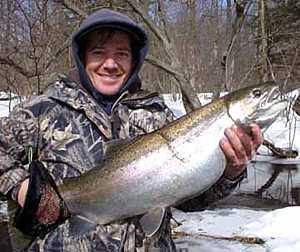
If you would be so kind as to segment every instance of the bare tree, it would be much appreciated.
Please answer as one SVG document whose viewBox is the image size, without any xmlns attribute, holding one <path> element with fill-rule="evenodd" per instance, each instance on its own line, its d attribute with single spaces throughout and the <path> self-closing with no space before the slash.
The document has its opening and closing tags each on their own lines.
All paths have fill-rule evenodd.
<svg viewBox="0 0 300 252">
<path fill-rule="evenodd" d="M 188 1 L 152 0 L 148 1 L 134 0 L 123 1 L 115 0 L 4 0 L 0 4 L 0 31 L 0 81 L 2 90 L 12 89 L 21 91 L 27 94 L 41 91 L 55 72 L 66 72 L 72 65 L 69 48 L 71 35 L 83 18 L 93 11 L 105 7 L 120 11 L 130 16 L 146 28 L 151 39 L 150 52 L 142 72 L 143 79 L 147 87 L 164 92 L 181 92 L 192 109 L 201 105 L 195 93 L 206 91 L 213 91 L 217 94 L 225 89 L 230 90 L 243 86 L 261 79 L 287 77 L 296 79 L 300 76 L 299 65 L 299 1 L 293 0 L 286 1 L 264 0 L 251 1 L 247 0 L 222 1 L 214 0 L 192 0 Z"/>
<path fill-rule="evenodd" d="M 265 0 L 260 0 L 260 4 L 259 2 L 260 7 L 260 11 L 259 18 L 260 16 L 261 41 L 260 46 L 261 44 L 261 74 L 263 82 L 268 80 L 268 38 L 266 24 L 266 15 L 267 17 L 266 10 L 267 12 L 266 7 Z"/>
<path fill-rule="evenodd" d="M 26 0 L 21 0 L 7 1 L 2 5 L 8 6 L 5 10 L 7 17 L 2 24 L 2 29 L 8 34 L 1 40 L 0 55 L 0 61 L 1 67 L 0 71 L 1 81 L 4 86 L 11 87 L 13 82 L 15 91 L 24 94 L 40 93 L 44 86 L 49 80 L 51 73 L 64 70 L 69 67 L 68 57 L 64 57 L 69 46 L 69 41 L 70 27 L 64 23 L 65 16 L 60 6 L 47 0 L 36 0 L 32 1 Z"/>
<path fill-rule="evenodd" d="M 179 60 L 179 58 L 176 51 L 175 44 L 168 32 L 167 22 L 166 18 L 164 1 L 156 1 L 157 13 L 159 17 L 160 22 L 160 26 L 156 25 L 153 21 L 149 16 L 143 9 L 139 7 L 135 1 L 131 0 L 127 0 L 127 2 L 138 15 L 140 16 L 147 27 L 154 35 L 161 45 L 163 49 L 165 55 L 164 59 L 158 59 L 151 55 L 147 57 L 147 62 L 157 67 L 162 69 L 172 76 L 179 85 L 181 91 L 183 95 L 187 100 L 187 104 L 191 110 L 201 105 L 199 100 L 194 89 L 185 75 L 183 71 L 184 67 Z"/>
</svg>

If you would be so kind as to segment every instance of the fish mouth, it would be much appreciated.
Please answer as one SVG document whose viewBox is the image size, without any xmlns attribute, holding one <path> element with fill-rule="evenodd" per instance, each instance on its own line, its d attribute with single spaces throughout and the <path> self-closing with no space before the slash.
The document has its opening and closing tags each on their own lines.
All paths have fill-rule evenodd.
<svg viewBox="0 0 300 252">
<path fill-rule="evenodd" d="M 283 111 L 287 108 L 289 103 L 288 99 L 281 99 L 283 100 L 278 100 L 274 102 L 274 101 L 267 106 L 263 109 L 261 109 L 252 117 L 251 121 L 255 122 L 261 129 L 263 129 L 267 127 L 273 123 Z"/>
<path fill-rule="evenodd" d="M 264 104 L 263 108 L 261 108 L 257 114 L 263 122 L 264 121 L 268 121 L 267 117 L 268 118 L 272 119 L 272 117 L 273 117 L 277 118 L 279 114 L 285 110 L 288 110 L 295 102 L 299 96 L 300 94 L 300 90 L 293 90 L 292 92 L 283 94 L 280 90 L 279 88 L 274 88 L 270 93 Z"/>
<path fill-rule="evenodd" d="M 267 92 L 265 99 L 262 99 L 262 100 L 259 104 L 258 108 L 255 113 L 251 116 L 252 120 L 253 120 L 262 128 L 274 122 L 274 121 L 279 115 L 281 113 L 288 107 L 289 102 L 290 102 L 288 98 L 280 92 L 279 86 L 276 86 L 272 88 L 272 89 L 268 94 Z"/>
<path fill-rule="evenodd" d="M 269 93 L 266 93 L 266 99 L 263 99 L 260 105 L 261 108 L 266 107 L 267 110 L 275 104 L 284 100 L 284 98 L 281 92 L 280 91 L 278 86 L 274 86 Z"/>
<path fill-rule="evenodd" d="M 284 110 L 288 110 L 299 96 L 300 94 L 300 88 L 287 93 L 283 93 L 279 86 L 274 86 L 270 91 L 265 93 L 263 98 L 261 100 L 257 105 L 256 108 L 252 114 L 248 116 L 248 118 L 244 121 L 248 122 L 254 122 L 259 125 L 261 129 L 267 129 L 269 125 L 271 125 L 278 117 Z"/>
</svg>

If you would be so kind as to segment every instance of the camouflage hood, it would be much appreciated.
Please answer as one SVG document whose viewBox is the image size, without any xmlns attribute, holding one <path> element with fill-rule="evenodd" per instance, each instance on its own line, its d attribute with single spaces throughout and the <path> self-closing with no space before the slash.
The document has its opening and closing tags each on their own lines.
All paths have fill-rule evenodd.
<svg viewBox="0 0 300 252">
<path fill-rule="evenodd" d="M 146 34 L 142 27 L 141 27 L 125 15 L 107 9 L 103 9 L 93 13 L 84 20 L 77 32 L 73 35 L 72 44 L 73 56 L 75 60 L 79 75 L 79 80 L 81 84 L 96 100 L 106 111 L 106 112 L 110 114 L 112 105 L 119 96 L 125 91 L 133 91 L 139 89 L 141 84 L 139 77 L 139 73 L 147 53 L 148 49 L 148 39 Z M 124 31 L 130 34 L 135 40 L 136 45 L 133 54 L 135 61 L 134 68 L 130 76 L 121 89 L 118 94 L 112 97 L 105 96 L 96 90 L 93 86 L 86 72 L 82 59 L 84 38 L 91 32 L 102 28 L 112 28 Z"/>
</svg>

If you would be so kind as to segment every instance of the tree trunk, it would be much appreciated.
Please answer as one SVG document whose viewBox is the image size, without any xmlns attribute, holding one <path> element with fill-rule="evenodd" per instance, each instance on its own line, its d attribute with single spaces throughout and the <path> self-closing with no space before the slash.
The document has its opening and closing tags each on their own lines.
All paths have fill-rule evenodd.
<svg viewBox="0 0 300 252">
<path fill-rule="evenodd" d="M 268 79 L 268 52 L 267 54 L 268 46 L 267 36 L 266 25 L 266 5 L 265 0 L 260 0 L 260 18 L 261 38 L 261 77 L 263 81 L 267 81 Z"/>
<path fill-rule="evenodd" d="M 150 55 L 147 59 L 149 63 L 164 70 L 168 70 L 172 75 L 177 82 L 181 90 L 186 93 L 186 97 L 192 109 L 194 109 L 201 106 L 201 104 L 194 89 L 191 85 L 189 79 L 187 79 L 184 73 L 182 64 L 181 64 L 177 54 L 174 41 L 171 41 L 168 33 L 166 18 L 166 14 L 160 13 L 160 22 L 161 26 L 156 25 L 152 20 L 150 16 L 132 0 L 127 0 L 127 2 L 133 9 L 142 19 L 144 23 L 158 40 L 160 43 L 166 54 L 166 60 L 158 60 Z M 160 9 L 163 13 L 164 7 L 164 2 L 158 0 L 157 5 Z"/>
</svg>

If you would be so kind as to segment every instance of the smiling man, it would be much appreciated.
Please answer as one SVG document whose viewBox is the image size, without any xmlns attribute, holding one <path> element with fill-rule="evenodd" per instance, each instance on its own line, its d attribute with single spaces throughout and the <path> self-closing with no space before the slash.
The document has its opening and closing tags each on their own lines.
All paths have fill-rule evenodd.
<svg viewBox="0 0 300 252">
<path fill-rule="evenodd" d="M 150 224 L 157 223 L 156 231 L 147 236 L 140 222 L 140 216 L 134 216 L 124 221 L 109 225 L 101 226 L 88 220 L 79 218 L 69 218 L 68 210 L 55 188 L 64 178 L 80 176 L 95 167 L 101 167 L 110 140 L 130 138 L 156 130 L 173 121 L 173 115 L 158 95 L 141 89 L 139 73 L 148 49 L 148 38 L 143 28 L 124 15 L 110 10 L 100 10 L 87 17 L 73 37 L 72 45 L 76 68 L 67 76 L 60 75 L 57 81 L 46 90 L 43 95 L 33 97 L 19 106 L 6 118 L 0 119 L 0 193 L 9 199 L 17 202 L 20 206 L 15 218 L 15 224 L 26 236 L 28 244 L 13 244 L 16 250 L 45 251 L 176 251 L 171 236 L 170 220 L 171 213 L 169 208 L 157 216 L 158 220 L 152 220 Z M 243 178 L 245 171 L 245 165 L 262 141 L 260 129 L 254 124 L 251 135 L 247 135 L 243 130 L 234 126 L 225 130 L 224 136 L 219 143 L 227 159 L 228 164 L 223 176 L 215 185 L 202 195 L 177 207 L 186 210 L 196 210 L 229 194 Z"/>
<path fill-rule="evenodd" d="M 84 56 L 85 69 L 94 87 L 101 93 L 105 95 L 110 96 L 117 94 L 127 80 L 132 70 L 133 66 L 132 50 L 131 39 L 128 33 L 121 31 L 106 29 L 99 31 L 95 31 L 88 35 L 86 45 Z"/>
</svg>

